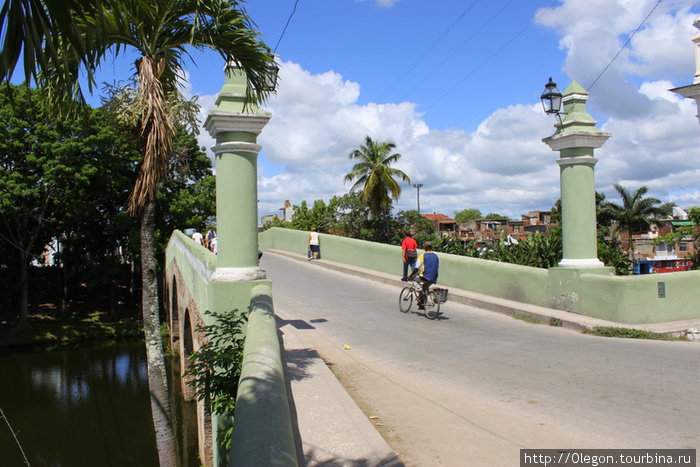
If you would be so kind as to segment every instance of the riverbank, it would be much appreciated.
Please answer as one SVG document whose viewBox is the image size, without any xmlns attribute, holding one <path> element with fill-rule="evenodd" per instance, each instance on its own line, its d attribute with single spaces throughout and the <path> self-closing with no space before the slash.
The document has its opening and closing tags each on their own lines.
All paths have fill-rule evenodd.
<svg viewBox="0 0 700 467">
<path fill-rule="evenodd" d="M 15 308 L 16 304 L 10 301 L 0 310 L 0 348 L 23 347 L 71 347 L 86 346 L 112 341 L 124 341 L 143 338 L 143 328 L 141 323 L 139 307 L 135 302 L 138 291 L 130 291 L 127 286 L 129 277 L 125 272 L 120 285 L 108 287 L 86 282 L 72 283 L 69 289 L 71 293 L 67 297 L 61 287 L 61 268 L 41 267 L 32 267 L 29 272 L 29 310 L 27 324 L 21 327 L 16 325 L 17 315 Z"/>
<path fill-rule="evenodd" d="M 123 341 L 143 338 L 143 329 L 140 321 L 136 316 L 126 317 L 118 317 L 106 312 L 96 311 L 74 311 L 62 313 L 53 313 L 37 312 L 29 314 L 27 327 L 11 327 L 9 322 L 5 321 L 0 322 L 0 348 L 36 346 L 79 346 L 110 341 Z"/>
</svg>

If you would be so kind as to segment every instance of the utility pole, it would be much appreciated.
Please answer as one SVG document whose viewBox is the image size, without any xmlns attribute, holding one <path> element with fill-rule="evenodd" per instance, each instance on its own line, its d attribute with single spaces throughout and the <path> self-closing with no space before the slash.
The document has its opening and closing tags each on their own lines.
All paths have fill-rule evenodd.
<svg viewBox="0 0 700 467">
<path fill-rule="evenodd" d="M 417 189 L 417 208 L 419 215 L 420 213 L 420 198 L 419 194 L 420 192 L 420 188 L 423 187 L 423 184 L 421 183 L 417 184 L 413 184 L 413 187 Z"/>
</svg>

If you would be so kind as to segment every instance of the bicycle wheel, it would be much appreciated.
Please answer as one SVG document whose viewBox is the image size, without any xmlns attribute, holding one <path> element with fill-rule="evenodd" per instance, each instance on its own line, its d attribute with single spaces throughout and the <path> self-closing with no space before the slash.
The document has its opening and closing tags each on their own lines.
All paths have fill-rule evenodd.
<svg viewBox="0 0 700 467">
<path fill-rule="evenodd" d="M 405 313 L 409 311 L 411 307 L 413 300 L 413 291 L 411 287 L 404 287 L 400 293 L 399 300 L 399 310 Z"/>
<path fill-rule="evenodd" d="M 436 292 L 431 291 L 427 294 L 425 306 L 425 311 L 426 317 L 432 320 L 436 318 L 439 314 L 440 304 L 438 300 Z"/>
</svg>

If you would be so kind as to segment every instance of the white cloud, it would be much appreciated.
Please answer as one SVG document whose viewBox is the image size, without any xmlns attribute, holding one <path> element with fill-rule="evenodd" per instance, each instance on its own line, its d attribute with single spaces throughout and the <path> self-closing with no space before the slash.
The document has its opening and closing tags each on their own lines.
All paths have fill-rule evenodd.
<svg viewBox="0 0 700 467">
<path fill-rule="evenodd" d="M 694 14 L 688 10 L 697 3 L 691 0 L 679 0 L 660 3 L 627 47 L 622 47 L 654 7 L 656 0 L 563 0 L 562 5 L 537 17 L 540 24 L 551 28 L 561 35 L 560 47 L 567 52 L 564 70 L 567 75 L 592 91 L 591 108 L 607 115 L 627 118 L 643 114 L 651 116 L 662 111 L 657 104 L 641 96 L 638 90 L 638 84 L 648 79 L 687 80 L 691 81 L 694 68 L 692 43 Z"/>
<path fill-rule="evenodd" d="M 475 132 L 430 129 L 412 103 L 358 105 L 359 85 L 345 80 L 333 72 L 316 75 L 310 74 L 294 63 L 283 63 L 278 94 L 268 105 L 273 117 L 259 138 L 267 160 L 285 166 L 285 173 L 269 177 L 262 174 L 259 187 L 262 212 L 268 212 L 287 198 L 298 204 L 303 200 L 326 199 L 347 193 L 351 185 L 343 182 L 343 178 L 353 165 L 347 154 L 362 143 L 366 134 L 377 140 L 390 139 L 397 144 L 396 151 L 403 155 L 396 166 L 410 176 L 413 183 L 424 183 L 421 193 L 421 209 L 443 211 L 450 215 L 456 210 L 472 206 L 517 216 L 534 205 L 538 208 L 549 208 L 557 198 L 558 180 L 554 154 L 535 135 L 547 135 L 553 122 L 545 117 L 537 106 L 518 105 L 499 110 L 481 124 Z M 409 185 L 404 185 L 402 197 L 397 205 L 397 209 L 415 209 L 415 190 Z M 546 178 L 550 189 L 541 190 L 540 176 Z"/>
<path fill-rule="evenodd" d="M 559 197 L 558 155 L 540 140 L 553 132 L 554 119 L 544 116 L 538 103 L 514 103 L 506 108 L 496 109 L 473 131 L 431 129 L 413 103 L 359 104 L 361 86 L 333 71 L 313 75 L 297 63 L 283 62 L 278 91 L 265 108 L 274 115 L 257 140 L 263 146 L 264 159 L 277 168 L 271 173 L 262 163 L 259 172 L 259 214 L 275 213 L 288 198 L 294 205 L 347 193 L 351 185 L 342 182 L 353 163 L 347 155 L 362 143 L 366 135 L 378 140 L 392 139 L 402 157 L 396 166 L 408 174 L 414 183 L 424 183 L 420 193 L 421 210 L 453 215 L 456 210 L 474 207 L 485 213 L 496 212 L 517 218 L 528 210 L 549 209 Z M 614 182 L 633 189 L 646 184 L 651 194 L 665 201 L 675 201 L 683 207 L 700 204 L 700 137 L 695 102 L 667 91 L 673 87 L 691 83 L 694 67 L 692 50 L 687 47 L 692 36 L 692 1 L 670 1 L 662 3 L 649 21 L 592 90 L 588 107 L 603 116 L 597 127 L 614 135 L 596 153 L 596 187 L 614 200 Z M 567 55 L 564 69 L 570 78 L 588 86 L 615 54 L 653 6 L 656 0 L 564 0 L 560 6 L 540 16 L 540 23 L 557 31 Z M 406 183 L 396 209 L 415 209 L 416 190 Z M 214 96 L 200 97 L 204 115 L 214 103 Z M 199 139 L 207 147 L 214 143 L 206 134 Z"/>
</svg>

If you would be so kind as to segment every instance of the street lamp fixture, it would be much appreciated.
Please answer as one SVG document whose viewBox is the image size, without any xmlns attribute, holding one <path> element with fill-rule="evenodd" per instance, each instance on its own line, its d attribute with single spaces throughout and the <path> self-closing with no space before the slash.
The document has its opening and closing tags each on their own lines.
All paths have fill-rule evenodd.
<svg viewBox="0 0 700 467">
<path fill-rule="evenodd" d="M 551 77 L 550 77 L 541 96 L 541 100 L 545 114 L 556 114 L 561 123 L 560 109 L 561 109 L 562 96 L 561 92 L 557 89 L 557 85 L 553 82 Z"/>
<path fill-rule="evenodd" d="M 264 76 L 264 80 L 263 91 L 267 91 L 272 92 L 276 89 L 279 71 L 279 67 L 273 62 L 272 62 Z"/>
</svg>

